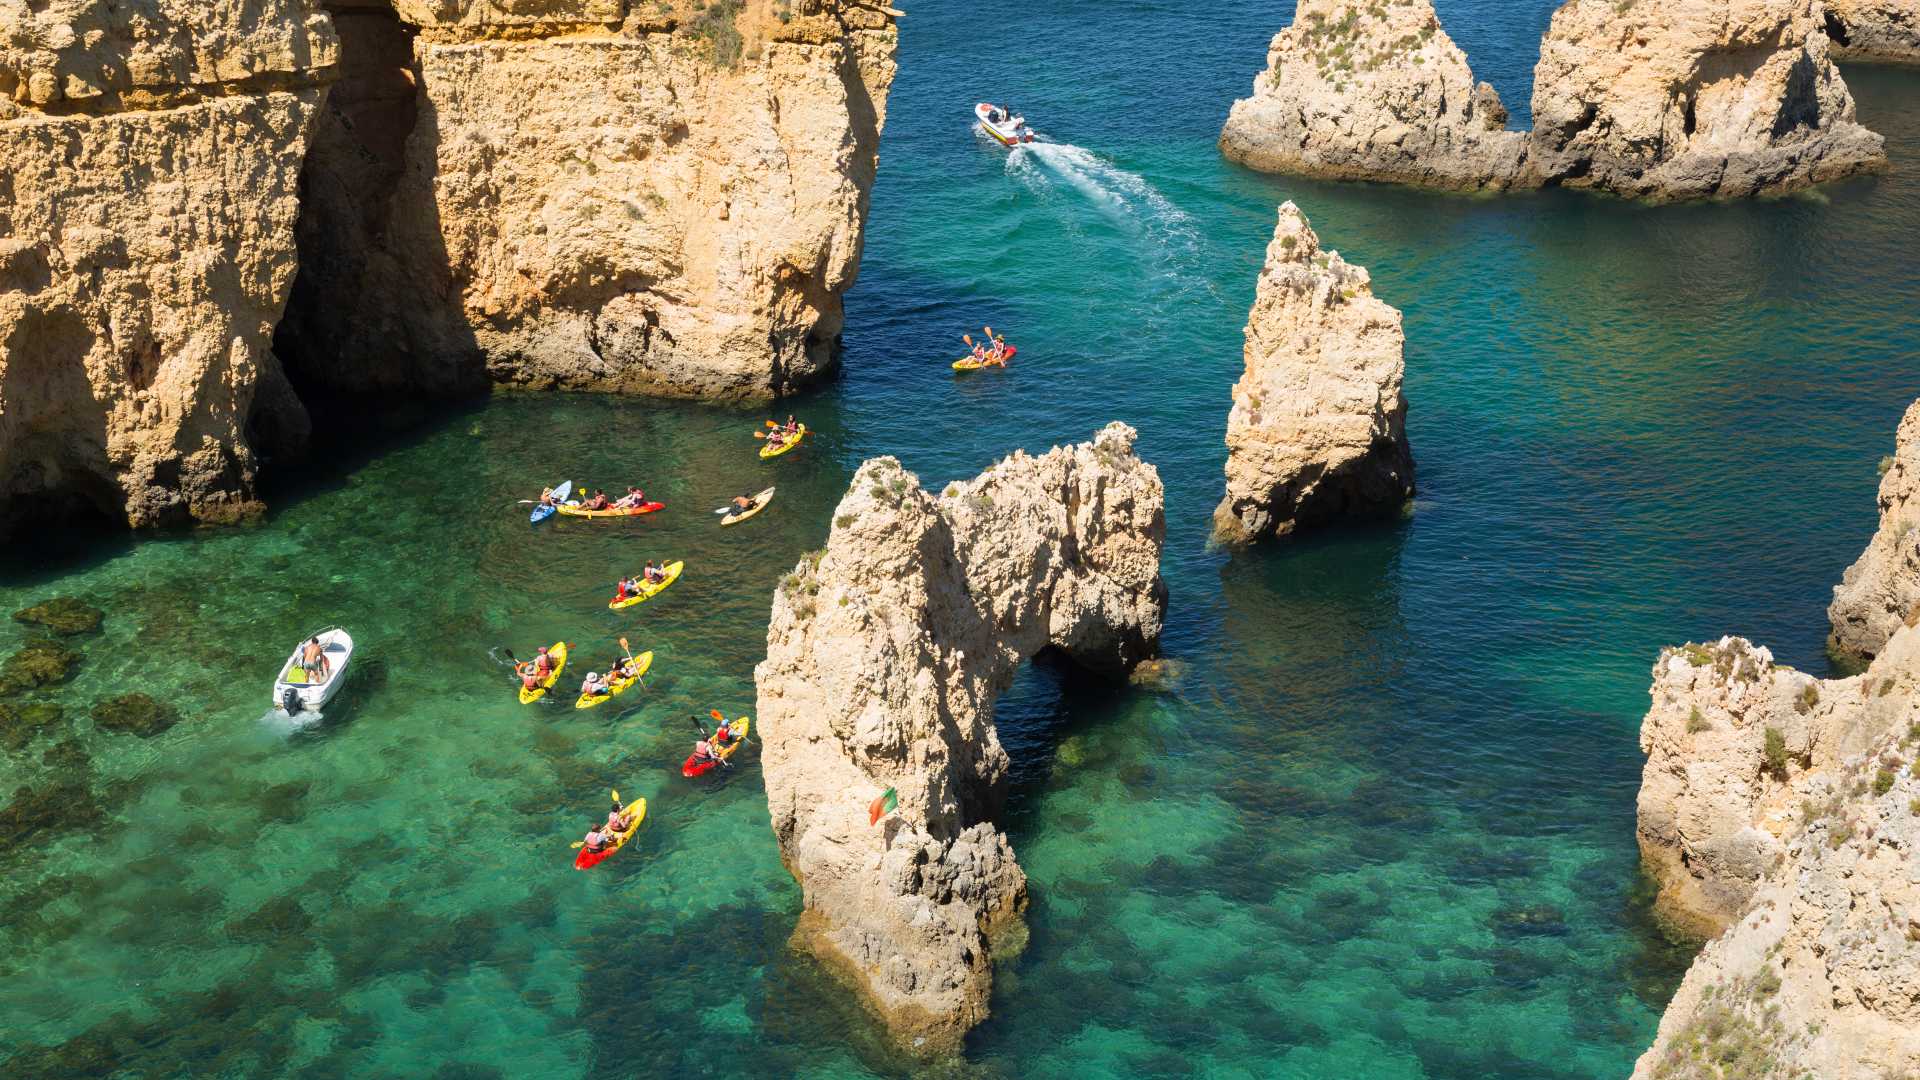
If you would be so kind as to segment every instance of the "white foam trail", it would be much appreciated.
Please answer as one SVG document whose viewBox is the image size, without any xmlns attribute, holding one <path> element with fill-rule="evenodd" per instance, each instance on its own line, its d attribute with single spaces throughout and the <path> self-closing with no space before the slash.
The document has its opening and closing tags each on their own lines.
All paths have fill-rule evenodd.
<svg viewBox="0 0 1920 1080">
<path fill-rule="evenodd" d="M 1166 277 L 1164 284 L 1173 293 L 1216 291 L 1210 280 L 1195 269 L 1202 260 L 1202 239 L 1191 217 L 1139 174 L 1126 170 L 1077 145 L 1038 141 L 1015 148 L 1015 154 L 1027 154 L 1079 191 L 1123 225 L 1138 229 L 1152 250 L 1149 257 L 1160 263 Z M 1016 168 L 1010 155 L 1009 170 Z"/>
<path fill-rule="evenodd" d="M 269 731 L 282 736 L 289 736 L 317 725 L 324 717 L 319 711 L 303 710 L 296 716 L 290 716 L 276 708 L 270 708 L 260 719 L 261 725 Z"/>
</svg>

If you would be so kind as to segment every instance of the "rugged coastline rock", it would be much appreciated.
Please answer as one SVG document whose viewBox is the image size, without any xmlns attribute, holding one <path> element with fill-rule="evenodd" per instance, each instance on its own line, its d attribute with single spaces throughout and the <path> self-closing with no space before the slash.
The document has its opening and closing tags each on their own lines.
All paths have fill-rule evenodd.
<svg viewBox="0 0 1920 1080">
<path fill-rule="evenodd" d="M 314 1 L 144 2 L 135 18 L 114 0 L 52 0 L 0 8 L 0 441 L 0 504 L 83 505 L 138 526 L 191 518 L 226 521 L 253 511 L 257 456 L 250 432 L 272 452 L 296 452 L 307 426 L 299 401 L 276 391 L 283 378 L 269 342 L 294 276 L 297 178 L 338 49 L 330 23 Z"/>
<path fill-rule="evenodd" d="M 1853 98 L 1831 60 L 1820 0 L 1682 0 L 1674 3 L 1569 0 L 1554 13 L 1535 69 L 1530 167 L 1545 183 L 1598 188 L 1630 196 L 1664 199 L 1747 196 L 1783 192 L 1885 166 L 1883 139 L 1856 123 Z"/>
<path fill-rule="evenodd" d="M 970 481 L 952 483 L 936 498 L 890 457 L 864 463 L 837 510 L 826 548 L 803 559 L 774 596 L 767 657 L 756 669 L 764 778 L 781 857 L 804 889 L 805 909 L 795 940 L 847 972 L 903 1043 L 924 1049 L 949 1048 L 986 1015 L 995 945 L 1019 939 L 1027 885 L 1006 836 L 991 823 L 1004 797 L 1008 758 L 995 732 L 992 707 L 1024 660 L 1049 647 L 1088 667 L 1120 676 L 1153 653 L 1161 627 L 1167 593 L 1159 571 L 1164 529 L 1163 490 L 1156 470 L 1133 454 L 1134 430 L 1116 422 L 1085 443 L 1032 457 L 1018 451 Z M 898 792 L 898 811 L 870 825 L 868 803 L 890 787 Z"/>
<path fill-rule="evenodd" d="M 1641 734 L 1650 759 L 1640 801 L 1641 839 L 1667 903 L 1700 916 L 1700 929 L 1720 933 L 1694 962 L 1633 1075 L 1645 1079 L 1724 1075 L 1700 1070 L 1700 1061 L 1772 1062 L 1776 1075 L 1866 1080 L 1920 1069 L 1920 788 L 1912 766 L 1920 745 L 1920 631 L 1902 624 L 1864 675 L 1823 681 L 1774 664 L 1764 650 L 1734 638 L 1665 652 L 1655 670 L 1654 705 Z"/>
<path fill-rule="evenodd" d="M 1833 44 L 1832 54 L 1838 59 L 1888 63 L 1920 63 L 1920 3 L 1915 0 L 1823 0 L 1825 11 L 1824 27 Z"/>
<path fill-rule="evenodd" d="M 1281 207 L 1245 331 L 1245 371 L 1235 385 L 1227 432 L 1226 494 L 1214 513 L 1214 534 L 1225 543 L 1244 543 L 1343 517 L 1393 511 L 1413 495 L 1413 464 L 1405 433 L 1403 334 L 1401 312 L 1372 295 L 1369 272 L 1324 249 L 1304 214 L 1290 201 Z"/>
<path fill-rule="evenodd" d="M 1845 657 L 1864 658 L 1876 654 L 1894 632 L 1920 607 L 1920 490 L 1920 400 L 1906 411 L 1898 430 L 1895 453 L 1887 459 L 1878 495 L 1880 521 L 1877 531 L 1858 560 L 1847 569 L 1828 610 L 1832 630 L 1829 641 L 1832 651 Z"/>
<path fill-rule="evenodd" d="M 1256 78 L 1252 95 L 1234 103 L 1219 142 L 1225 156 L 1261 170 L 1340 179 L 1378 180 L 1455 189 L 1503 188 L 1520 181 L 1528 140 L 1523 132 L 1506 130 L 1508 113 L 1490 84 L 1475 81 L 1464 54 L 1444 32 L 1429 0 L 1298 0 L 1293 24 L 1272 38 L 1266 69 Z"/>
<path fill-rule="evenodd" d="M 541 3 L 330 0 L 343 35 L 343 79 L 322 122 L 303 180 L 301 273 L 279 342 L 302 387 L 470 392 L 494 383 L 725 399 L 764 398 L 799 387 L 832 369 L 843 295 L 856 274 L 897 34 L 882 8 L 831 0 L 675 0 L 549 0 Z"/>
</svg>

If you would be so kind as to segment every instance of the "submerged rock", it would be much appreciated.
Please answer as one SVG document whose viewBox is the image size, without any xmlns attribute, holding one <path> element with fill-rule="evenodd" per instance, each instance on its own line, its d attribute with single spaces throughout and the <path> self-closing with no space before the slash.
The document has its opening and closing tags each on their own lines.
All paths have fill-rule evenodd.
<svg viewBox="0 0 1920 1080">
<path fill-rule="evenodd" d="M 1552 17 L 1535 71 L 1530 166 L 1543 181 L 1661 199 L 1739 196 L 1782 192 L 1884 166 L 1883 139 L 1856 123 L 1854 101 L 1830 56 L 1819 0 L 1677 0 L 1667 3 L 1626 0 L 1567 0 Z"/>
<path fill-rule="evenodd" d="M 9 696 L 32 688 L 66 682 L 72 678 L 82 658 L 81 654 L 52 639 L 36 638 L 27 641 L 23 647 L 0 664 L 0 696 Z"/>
<path fill-rule="evenodd" d="M 59 597 L 15 612 L 12 617 L 15 621 L 31 625 L 38 625 L 59 636 L 68 636 L 98 632 L 104 616 L 101 610 L 75 598 Z"/>
<path fill-rule="evenodd" d="M 987 1013 L 993 956 L 1000 943 L 1016 939 L 1028 888 L 1006 835 L 991 824 L 1004 798 L 1008 759 L 993 726 L 993 706 L 1024 660 L 1049 647 L 1090 668 L 1120 676 L 1153 654 L 1167 598 L 1159 567 L 1164 531 L 1163 490 L 1156 471 L 1133 454 L 1134 430 L 1114 423 L 1088 442 L 1033 457 L 1021 451 L 935 498 L 891 457 L 866 461 L 837 509 L 825 551 L 803 559 L 775 594 L 766 659 L 756 669 L 765 784 L 781 857 L 803 888 L 805 910 L 795 939 L 848 973 L 904 1043 L 923 1049 L 950 1048 Z M 869 804 L 889 788 L 897 791 L 898 809 L 870 824 Z"/>
<path fill-rule="evenodd" d="M 1520 181 L 1528 142 L 1524 132 L 1506 130 L 1508 112 L 1491 86 L 1475 80 L 1464 55 L 1444 32 L 1429 0 L 1298 0 L 1293 24 L 1272 39 L 1266 70 L 1255 80 L 1253 95 L 1234 103 L 1219 143 L 1228 158 L 1262 170 L 1343 179 L 1380 180 L 1459 189 L 1502 188 Z"/>
<path fill-rule="evenodd" d="M 81 828 L 98 822 L 103 812 L 85 784 L 65 782 L 38 786 L 22 786 L 15 789 L 12 799 L 0 811 L 0 852 L 11 850 L 38 838 L 42 832 Z"/>
<path fill-rule="evenodd" d="M 144 738 L 150 738 L 164 732 L 180 721 L 177 711 L 143 693 L 131 693 L 95 704 L 90 714 L 96 726 L 102 730 L 131 734 Z"/>
<path fill-rule="evenodd" d="M 1833 44 L 1833 54 L 1837 59 L 1892 63 L 1920 63 L 1920 4 L 1912 0 L 1823 0 L 1825 11 L 1825 29 Z"/>
<path fill-rule="evenodd" d="M 57 724 L 63 716 L 63 709 L 57 704 L 39 702 L 19 705 L 0 703 L 0 745 L 10 750 L 21 750 L 37 734 Z"/>
<path fill-rule="evenodd" d="M 1920 615 L 1920 400 L 1908 407 L 1897 431 L 1895 453 L 1887 459 L 1878 495 L 1879 525 L 1867 547 L 1835 587 L 1828 614 L 1832 628 L 1829 643 L 1834 652 L 1846 657 L 1867 658 L 1877 653 L 1897 628 Z"/>
<path fill-rule="evenodd" d="M 1304 214 L 1290 201 L 1282 206 L 1245 331 L 1245 371 L 1234 387 L 1227 432 L 1226 495 L 1214 513 L 1214 535 L 1225 543 L 1243 543 L 1348 516 L 1392 512 L 1413 495 L 1413 464 L 1405 434 L 1403 335 L 1400 312 L 1373 296 L 1367 270 L 1346 263 L 1337 252 L 1323 250 Z"/>
</svg>

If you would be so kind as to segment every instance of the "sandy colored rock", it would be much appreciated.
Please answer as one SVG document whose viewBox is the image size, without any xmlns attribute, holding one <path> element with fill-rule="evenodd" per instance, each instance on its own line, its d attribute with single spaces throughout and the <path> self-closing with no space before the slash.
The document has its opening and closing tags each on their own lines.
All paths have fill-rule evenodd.
<svg viewBox="0 0 1920 1080">
<path fill-rule="evenodd" d="M 1823 0 L 1826 15 L 1824 27 L 1833 44 L 1832 52 L 1837 59 L 1892 63 L 1920 63 L 1920 0 Z"/>
<path fill-rule="evenodd" d="M 348 72 L 309 162 L 301 230 L 302 272 L 280 340 L 301 385 L 470 392 L 496 383 L 727 399 L 763 399 L 819 379 L 833 369 L 843 293 L 855 280 L 896 38 L 890 20 L 863 7 L 801 0 L 782 24 L 767 0 L 743 8 L 579 0 L 510 4 L 407 0 L 398 11 L 340 12 Z"/>
<path fill-rule="evenodd" d="M 1880 525 L 1862 555 L 1847 569 L 1827 611 L 1832 628 L 1830 644 L 1836 653 L 1862 658 L 1876 654 L 1894 632 L 1920 608 L 1920 497 L 1920 423 L 1920 400 L 1908 409 L 1899 426 L 1894 454 L 1887 460 L 1878 495 Z"/>
<path fill-rule="evenodd" d="M 1831 59 L 1820 0 L 1569 0 L 1554 13 L 1535 69 L 1530 167 L 1543 181 L 1661 199 L 1744 196 L 1783 192 L 1885 166 L 1883 139 L 1857 124 L 1853 99 Z"/>
<path fill-rule="evenodd" d="M 1751 1074 L 1862 1080 L 1911 1074 L 1920 1064 L 1920 822 L 1920 782 L 1912 775 L 1920 716 L 1920 631 L 1901 626 L 1863 677 L 1821 681 L 1772 664 L 1764 651 L 1738 639 L 1668 652 L 1656 668 L 1655 705 L 1642 734 L 1650 756 L 1640 804 L 1643 846 L 1653 832 L 1673 839 L 1725 930 L 1696 959 L 1662 1019 L 1655 1043 L 1639 1061 L 1633 1076 L 1647 1080 L 1740 1075 L 1706 1070 L 1705 1062 L 1734 1063 Z M 1785 770 L 1778 774 L 1766 767 L 1765 729 L 1783 730 Z M 1689 726 L 1680 713 L 1696 708 L 1703 718 Z"/>
<path fill-rule="evenodd" d="M 77 502 L 140 526 L 191 517 L 225 521 L 250 513 L 257 460 L 248 430 L 258 420 L 277 453 L 298 451 L 307 423 L 299 402 L 277 392 L 281 376 L 268 342 L 294 276 L 298 172 L 334 60 L 335 37 L 318 6 L 299 1 L 57 0 L 28 11 L 16 3 L 0 10 L 0 287 L 0 480 L 8 510 L 18 512 L 30 498 L 37 513 Z"/>
<path fill-rule="evenodd" d="M 992 824 L 1004 798 L 1008 758 L 993 727 L 993 706 L 1024 660 L 1050 646 L 1091 668 L 1120 676 L 1153 653 L 1167 597 L 1159 569 L 1164 530 L 1163 491 L 1156 471 L 1133 454 L 1134 431 L 1116 422 L 1088 442 L 1033 457 L 1019 451 L 971 481 L 952 483 L 936 498 L 891 457 L 866 461 L 837 509 L 825 551 L 804 558 L 775 592 L 766 659 L 755 669 L 764 775 L 775 836 L 786 864 L 803 888 L 805 911 L 795 939 L 846 972 L 906 1046 L 949 1050 L 986 1014 L 995 948 L 1022 935 L 1027 886 L 1007 837 Z M 898 790 L 898 810 L 871 826 L 868 804 L 889 787 Z"/>
<path fill-rule="evenodd" d="M 1343 179 L 1365 179 L 1462 189 L 1503 188 L 1520 180 L 1528 140 L 1525 133 L 1505 130 L 1508 114 L 1491 85 L 1476 82 L 1463 53 L 1444 32 L 1429 0 L 1299 0 L 1292 25 L 1272 39 L 1266 70 L 1256 78 L 1252 95 L 1234 103 L 1219 142 L 1225 156 L 1261 170 Z"/>
<path fill-rule="evenodd" d="M 1227 543 L 1243 543 L 1344 517 L 1392 512 L 1413 495 L 1413 465 L 1405 434 L 1403 335 L 1401 313 L 1372 294 L 1368 272 L 1323 247 L 1304 214 L 1290 201 L 1281 207 L 1245 331 L 1245 372 L 1234 386 L 1227 432 L 1226 495 L 1214 513 L 1214 536 Z"/>
</svg>

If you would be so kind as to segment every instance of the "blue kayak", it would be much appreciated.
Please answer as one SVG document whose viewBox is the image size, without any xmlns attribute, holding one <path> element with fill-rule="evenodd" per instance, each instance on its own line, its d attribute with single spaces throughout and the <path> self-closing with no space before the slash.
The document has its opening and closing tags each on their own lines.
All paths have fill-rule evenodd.
<svg viewBox="0 0 1920 1080">
<path fill-rule="evenodd" d="M 530 523 L 536 525 L 551 516 L 556 512 L 556 507 L 549 505 L 542 505 L 535 508 L 530 515 Z"/>
<path fill-rule="evenodd" d="M 554 514 L 558 508 L 554 505 L 537 505 L 530 515 L 530 525 L 536 525 Z M 564 481 L 552 489 L 551 494 L 556 503 L 566 500 L 571 493 L 571 481 Z"/>
</svg>

